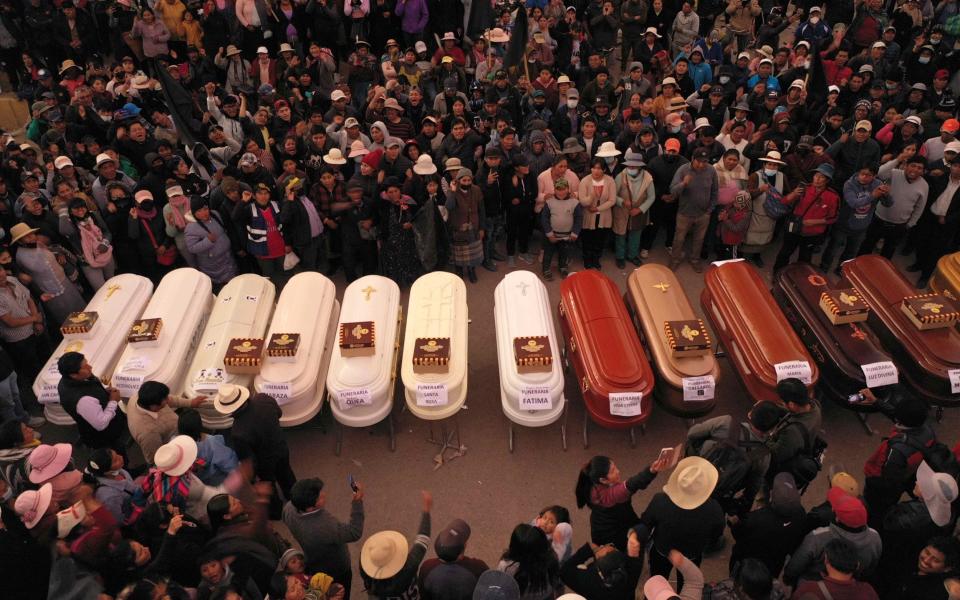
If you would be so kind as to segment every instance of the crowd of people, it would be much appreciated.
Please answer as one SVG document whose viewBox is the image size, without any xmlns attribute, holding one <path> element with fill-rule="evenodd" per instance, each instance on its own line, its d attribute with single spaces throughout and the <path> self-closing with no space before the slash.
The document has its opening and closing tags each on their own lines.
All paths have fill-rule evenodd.
<svg viewBox="0 0 960 600">
<path fill-rule="evenodd" d="M 821 5 L 811 0 L 474 0 L 467 15 L 461 0 L 115 0 L 0 0 L 0 61 L 16 94 L 30 106 L 22 143 L 4 133 L 0 166 L 0 557 L 3 598 L 394 598 L 558 598 L 567 589 L 586 598 L 693 598 L 778 599 L 960 599 L 960 551 L 955 535 L 958 467 L 953 450 L 938 438 L 925 405 L 903 387 L 863 391 L 864 398 L 894 420 L 894 430 L 864 467 L 864 479 L 836 472 L 825 502 L 805 512 L 799 496 L 819 473 L 824 444 L 818 404 L 792 379 L 780 383 L 782 405 L 757 403 L 746 417 L 714 417 L 691 428 L 685 457 L 639 517 L 630 498 L 670 468 L 664 456 L 628 479 L 609 457 L 596 456 L 578 473 L 576 504 L 590 510 L 590 543 L 574 550 L 569 510 L 556 504 L 513 530 L 506 552 L 491 564 L 466 554 L 470 525 L 457 519 L 431 539 L 431 495 L 425 492 L 415 541 L 389 530 L 366 537 L 357 564 L 346 545 L 364 538 L 363 483 L 356 484 L 348 522 L 327 512 L 323 481 L 294 475 L 274 398 L 225 385 L 214 398 L 174 398 L 162 383 L 148 381 L 127 402 L 95 376 L 82 353 L 68 352 L 57 359 L 59 401 L 76 423 L 76 444 L 42 444 L 32 383 L 50 356 L 63 321 L 117 273 L 138 273 L 157 282 L 173 268 L 190 265 L 209 276 L 217 290 L 239 273 L 258 272 L 280 287 L 296 271 L 342 271 L 346 281 L 377 272 L 405 286 L 431 270 L 450 269 L 476 283 L 480 266 L 490 273 L 530 265 L 547 280 L 567 276 L 578 253 L 585 269 L 600 269 L 611 251 L 618 269 L 640 264 L 662 243 L 672 268 L 701 271 L 709 258 L 774 259 L 774 271 L 795 260 L 815 262 L 826 275 L 857 254 L 910 255 L 922 289 L 942 256 L 958 248 L 960 149 L 954 76 L 960 54 L 960 4 L 955 0 L 858 0 Z M 728 580 L 705 586 L 698 566 L 729 526 L 734 539 Z M 235 422 L 225 436 L 205 433 L 196 407 L 209 402 Z M 270 519 L 283 519 L 293 540 L 274 531 Z M 358 565 L 364 590 L 352 590 L 353 568 Z"/>
</svg>

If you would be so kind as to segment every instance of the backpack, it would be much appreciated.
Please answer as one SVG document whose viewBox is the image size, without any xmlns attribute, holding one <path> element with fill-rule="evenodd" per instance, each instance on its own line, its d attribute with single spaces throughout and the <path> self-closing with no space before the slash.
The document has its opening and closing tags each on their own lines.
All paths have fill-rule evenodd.
<svg viewBox="0 0 960 600">
<path fill-rule="evenodd" d="M 794 420 L 792 414 L 788 414 L 772 429 L 766 440 L 771 441 L 776 439 L 777 435 L 791 426 L 801 427 L 804 431 L 805 444 L 796 455 L 781 464 L 772 465 L 767 475 L 771 479 L 780 472 L 788 472 L 793 475 L 798 489 L 802 494 L 823 468 L 825 452 L 828 446 L 823 430 L 809 434 L 801 423 Z"/>
<path fill-rule="evenodd" d="M 864 469 L 865 477 L 878 477 L 882 476 L 884 468 L 894 445 L 898 444 L 909 447 L 915 451 L 906 456 L 907 467 L 910 475 L 914 474 L 920 462 L 925 460 L 935 472 L 947 472 L 956 478 L 960 473 L 960 466 L 957 455 L 946 445 L 934 438 L 924 444 L 908 436 L 906 432 L 895 430 L 890 436 L 884 438 L 879 446 L 867 460 Z"/>
<path fill-rule="evenodd" d="M 745 450 L 739 442 L 723 441 L 718 443 L 703 457 L 717 468 L 719 476 L 712 496 L 717 499 L 726 510 L 738 492 L 744 489 L 751 466 Z"/>
<path fill-rule="evenodd" d="M 764 210 L 771 219 L 777 220 L 789 214 L 792 210 L 792 206 L 784 203 L 783 199 L 783 195 L 775 186 L 770 186 L 766 193 L 764 201 Z"/>
</svg>

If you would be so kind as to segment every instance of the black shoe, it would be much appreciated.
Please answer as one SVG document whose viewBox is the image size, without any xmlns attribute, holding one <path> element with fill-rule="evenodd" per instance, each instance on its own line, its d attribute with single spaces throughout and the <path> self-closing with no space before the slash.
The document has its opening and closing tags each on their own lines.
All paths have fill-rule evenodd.
<svg viewBox="0 0 960 600">
<path fill-rule="evenodd" d="M 481 266 L 487 270 L 491 272 L 495 272 L 498 270 L 496 265 L 491 261 L 487 260 L 489 261 L 484 261 Z"/>
<path fill-rule="evenodd" d="M 492 260 L 498 261 L 502 261 L 506 260 L 506 257 L 505 257 L 495 250 L 490 251 L 489 259 Z"/>
<path fill-rule="evenodd" d="M 468 267 L 467 272 L 468 278 L 471 283 L 475 283 L 477 282 L 477 278 L 476 271 L 474 267 Z"/>
<path fill-rule="evenodd" d="M 616 264 L 617 268 L 622 269 L 626 268 L 625 267 L 625 260 L 623 259 L 616 259 Z"/>
<path fill-rule="evenodd" d="M 762 269 L 765 265 L 762 257 L 758 254 L 750 256 L 750 260 L 755 264 L 755 266 Z"/>
<path fill-rule="evenodd" d="M 632 264 L 636 266 L 640 266 L 643 264 L 643 260 L 638 256 L 631 259 Z"/>
<path fill-rule="evenodd" d="M 462 278 L 464 275 L 464 269 L 461 267 L 457 266 L 456 268 L 455 266 L 455 271 L 456 275 Z"/>
<path fill-rule="evenodd" d="M 918 263 L 914 263 L 909 266 L 905 269 L 909 272 L 918 272 L 922 270 L 922 266 Z"/>
</svg>

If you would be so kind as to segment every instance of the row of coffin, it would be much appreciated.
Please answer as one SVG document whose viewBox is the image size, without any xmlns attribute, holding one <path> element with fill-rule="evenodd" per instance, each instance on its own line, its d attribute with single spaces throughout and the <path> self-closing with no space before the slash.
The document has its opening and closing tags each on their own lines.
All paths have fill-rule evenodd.
<svg viewBox="0 0 960 600">
<path fill-rule="evenodd" d="M 147 279 L 129 274 L 116 276 L 100 289 L 86 309 L 100 317 L 90 336 L 65 338 L 35 382 L 34 389 L 52 423 L 71 423 L 58 404 L 56 358 L 71 349 L 84 353 L 96 372 L 130 398 L 145 380 L 163 381 L 177 396 L 212 395 L 221 383 L 233 383 L 275 396 L 283 408 L 283 426 L 300 425 L 316 415 L 328 390 L 333 414 L 344 425 L 359 427 L 375 424 L 390 414 L 400 342 L 400 291 L 392 281 L 375 275 L 360 278 L 345 289 L 342 312 L 333 283 L 317 272 L 293 276 L 274 306 L 275 289 L 268 279 L 253 275 L 238 276 L 213 297 L 209 278 L 191 268 L 170 272 L 155 289 Z M 835 287 L 806 265 L 790 265 L 777 275 L 772 296 L 753 267 L 741 260 L 713 264 L 706 273 L 701 305 L 746 388 L 754 400 L 776 400 L 775 383 L 785 376 L 799 376 L 812 388 L 819 382 L 830 397 L 842 399 L 893 371 L 933 405 L 952 406 L 960 401 L 960 335 L 954 327 L 921 331 L 898 308 L 903 298 L 918 293 L 887 259 L 867 255 L 843 264 L 844 287 L 856 287 L 871 309 L 868 322 L 834 326 L 818 305 L 822 291 Z M 614 282 L 596 271 L 577 272 L 562 282 L 559 308 L 564 356 L 574 370 L 589 418 L 604 427 L 628 429 L 649 419 L 652 396 L 672 414 L 693 418 L 713 409 L 719 368 L 713 353 L 678 357 L 666 326 L 670 322 L 696 325 L 697 317 L 676 276 L 663 265 L 649 264 L 629 276 L 626 307 Z M 560 345 L 546 288 L 535 274 L 518 270 L 507 275 L 495 291 L 496 336 L 503 411 L 512 422 L 528 426 L 546 426 L 560 418 L 565 404 Z M 401 373 L 408 409 L 419 418 L 434 420 L 450 417 L 461 409 L 467 396 L 467 292 L 460 278 L 439 272 L 420 277 L 410 290 Z M 256 374 L 230 373 L 223 362 L 233 339 L 270 337 L 284 333 L 300 335 L 296 355 L 280 360 L 265 358 Z M 340 324 L 372 323 L 376 341 L 371 352 L 358 357 L 342 350 L 337 341 Z M 449 345 L 444 366 L 425 372 L 414 367 L 414 354 L 424 340 L 445 340 Z M 154 345 L 126 343 L 131 324 L 141 319 L 159 319 L 163 326 Z M 536 354 L 547 359 L 532 369 L 521 366 L 524 343 L 547 346 Z M 948 296 L 958 293 L 943 262 L 932 284 Z M 205 406 L 200 409 L 207 427 L 228 428 L 231 421 Z"/>
</svg>

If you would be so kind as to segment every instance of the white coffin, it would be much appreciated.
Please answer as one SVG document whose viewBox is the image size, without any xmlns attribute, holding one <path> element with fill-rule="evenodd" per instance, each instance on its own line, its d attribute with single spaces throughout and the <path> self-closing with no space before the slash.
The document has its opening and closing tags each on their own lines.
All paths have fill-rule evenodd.
<svg viewBox="0 0 960 600">
<path fill-rule="evenodd" d="M 408 409 L 417 417 L 428 420 L 440 420 L 451 416 L 460 410 L 466 398 L 467 386 L 468 311 L 465 286 L 461 278 L 446 272 L 434 272 L 419 277 L 410 288 L 401 372 Z M 412 361 L 416 338 L 445 337 L 450 339 L 451 351 L 448 371 L 444 373 L 418 373 L 414 371 Z M 422 406 L 423 398 L 436 397 L 436 393 L 446 397 L 446 402 L 435 406 Z"/>
<path fill-rule="evenodd" d="M 399 347 L 400 292 L 396 283 L 382 276 L 370 275 L 356 280 L 346 288 L 339 320 L 336 329 L 337 333 L 341 324 L 368 321 L 374 322 L 376 338 L 374 355 L 345 357 L 340 352 L 339 341 L 335 342 L 327 378 L 327 388 L 330 395 L 332 412 L 338 422 L 349 427 L 366 427 L 376 424 L 388 416 L 392 411 L 397 354 Z"/>
<path fill-rule="evenodd" d="M 148 302 L 154 286 L 147 278 L 132 274 L 122 274 L 109 279 L 97 292 L 84 310 L 98 312 L 98 319 L 95 330 L 89 339 L 65 338 L 58 346 L 33 384 L 33 390 L 38 399 L 44 406 L 44 412 L 48 421 L 57 425 L 72 425 L 75 421 L 60 407 L 57 389 L 60 377 L 56 362 L 67 351 L 81 352 L 92 367 L 94 374 L 101 377 L 110 376 L 126 343 L 127 332 L 135 320 L 139 318 Z"/>
<path fill-rule="evenodd" d="M 564 406 L 564 382 L 559 351 L 559 344 L 546 287 L 534 273 L 521 270 L 508 273 L 495 290 L 495 319 L 502 405 L 504 413 L 512 421 L 523 426 L 538 427 L 552 424 L 562 415 Z M 516 365 L 514 354 L 514 338 L 526 336 L 545 336 L 549 337 L 553 360 L 549 371 L 520 373 Z M 521 407 L 521 399 L 528 399 L 529 406 L 533 406 L 549 397 L 549 408 L 532 410 Z"/>
<path fill-rule="evenodd" d="M 214 301 L 208 322 L 200 338 L 196 353 L 184 375 L 182 393 L 187 397 L 215 395 L 220 384 L 229 383 L 250 388 L 253 382 L 253 374 L 231 374 L 224 371 L 224 358 L 228 345 L 233 338 L 255 338 L 264 337 L 274 307 L 275 287 L 267 278 L 253 274 L 244 274 L 234 278 L 224 286 Z M 219 414 L 210 402 L 199 408 L 204 426 L 213 429 L 226 429 L 232 425 L 232 418 Z"/>
<path fill-rule="evenodd" d="M 255 392 L 268 394 L 274 397 L 282 409 L 281 426 L 289 427 L 305 423 L 314 417 L 321 409 L 325 388 L 324 384 L 332 348 L 335 344 L 336 327 L 340 306 L 336 299 L 336 288 L 328 278 L 316 272 L 303 272 L 291 278 L 280 295 L 265 341 L 275 333 L 297 333 L 301 336 L 297 353 L 292 360 L 264 357 L 263 366 L 254 381 Z"/>
<path fill-rule="evenodd" d="M 112 376 L 112 384 L 119 389 L 122 397 L 129 398 L 136 394 L 143 382 L 151 380 L 163 383 L 169 387 L 173 396 L 181 394 L 184 369 L 194 355 L 199 339 L 210 313 L 213 300 L 211 280 L 208 276 L 193 268 L 179 268 L 163 277 L 149 303 L 142 313 L 142 318 L 158 318 L 163 321 L 157 343 L 147 345 L 126 343 Z M 129 324 L 123 331 L 124 340 L 129 329 Z"/>
</svg>

